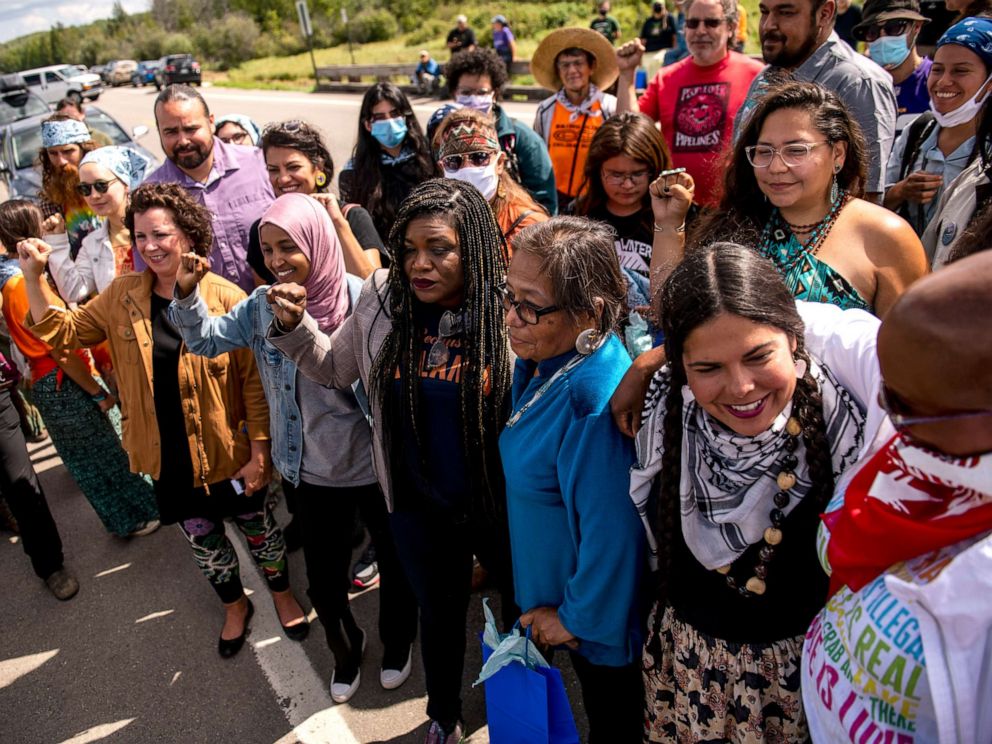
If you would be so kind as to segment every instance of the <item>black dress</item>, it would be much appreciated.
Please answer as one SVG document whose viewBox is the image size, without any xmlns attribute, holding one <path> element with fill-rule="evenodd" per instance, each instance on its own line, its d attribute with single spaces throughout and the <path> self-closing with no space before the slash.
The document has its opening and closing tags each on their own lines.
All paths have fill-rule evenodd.
<svg viewBox="0 0 992 744">
<path fill-rule="evenodd" d="M 179 368 L 183 347 L 181 335 L 168 318 L 168 308 L 171 301 L 152 293 L 151 304 L 153 350 L 152 356 L 153 393 L 161 447 L 161 461 L 160 476 L 155 482 L 155 493 L 162 523 L 170 524 L 196 517 L 205 517 L 217 522 L 225 517 L 262 511 L 266 488 L 249 497 L 237 492 L 233 484 L 227 480 L 210 484 L 209 489 L 193 486 L 194 474 L 183 410 L 183 399 L 179 383 Z"/>
</svg>

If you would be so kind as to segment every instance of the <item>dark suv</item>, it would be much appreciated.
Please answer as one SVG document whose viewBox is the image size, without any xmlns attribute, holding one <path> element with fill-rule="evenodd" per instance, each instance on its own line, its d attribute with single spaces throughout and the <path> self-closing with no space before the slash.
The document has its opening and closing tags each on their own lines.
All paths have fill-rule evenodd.
<svg viewBox="0 0 992 744">
<path fill-rule="evenodd" d="M 183 83 L 201 86 L 201 69 L 199 63 L 195 61 L 191 54 L 174 54 L 163 57 L 158 68 L 155 72 L 155 84 L 157 89 L 176 83 Z"/>
</svg>

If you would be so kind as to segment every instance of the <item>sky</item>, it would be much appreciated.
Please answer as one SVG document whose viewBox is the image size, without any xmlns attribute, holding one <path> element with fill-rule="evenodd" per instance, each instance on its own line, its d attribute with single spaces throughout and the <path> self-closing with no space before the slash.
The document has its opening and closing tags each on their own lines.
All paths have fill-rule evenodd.
<svg viewBox="0 0 992 744">
<path fill-rule="evenodd" d="M 111 17 L 115 0 L 0 0 L 0 43 L 34 32 L 48 30 L 54 22 L 60 22 L 66 26 L 85 24 L 103 18 Z M 149 0 L 121 0 L 123 7 L 127 13 L 145 12 L 150 4 Z"/>
</svg>

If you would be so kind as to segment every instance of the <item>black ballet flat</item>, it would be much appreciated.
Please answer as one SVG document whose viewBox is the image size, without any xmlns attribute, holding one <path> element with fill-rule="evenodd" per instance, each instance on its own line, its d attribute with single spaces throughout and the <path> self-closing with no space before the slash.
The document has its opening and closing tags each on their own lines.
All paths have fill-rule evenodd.
<svg viewBox="0 0 992 744">
<path fill-rule="evenodd" d="M 219 638 L 218 643 L 218 652 L 222 658 L 230 658 L 236 655 L 242 648 L 249 630 L 249 625 L 254 613 L 254 608 L 250 599 L 248 599 L 248 609 L 245 617 L 244 626 L 242 634 L 233 639 L 227 639 Z"/>
<path fill-rule="evenodd" d="M 282 626 L 283 631 L 290 640 L 301 642 L 307 638 L 309 633 L 310 625 L 309 621 L 304 616 L 304 622 L 289 626 L 283 625 Z"/>
</svg>

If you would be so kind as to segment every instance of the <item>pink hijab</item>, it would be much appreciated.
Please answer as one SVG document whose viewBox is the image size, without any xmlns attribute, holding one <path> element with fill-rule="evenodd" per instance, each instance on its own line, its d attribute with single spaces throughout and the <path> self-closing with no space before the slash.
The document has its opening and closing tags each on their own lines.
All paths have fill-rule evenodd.
<svg viewBox="0 0 992 744">
<path fill-rule="evenodd" d="M 288 193 L 277 198 L 264 213 L 259 225 L 272 224 L 284 230 L 311 262 L 310 274 L 303 285 L 307 292 L 306 309 L 316 321 L 321 330 L 328 333 L 336 329 L 346 317 L 349 306 L 348 292 L 344 261 L 339 240 L 326 209 L 316 200 L 301 193 Z"/>
</svg>

